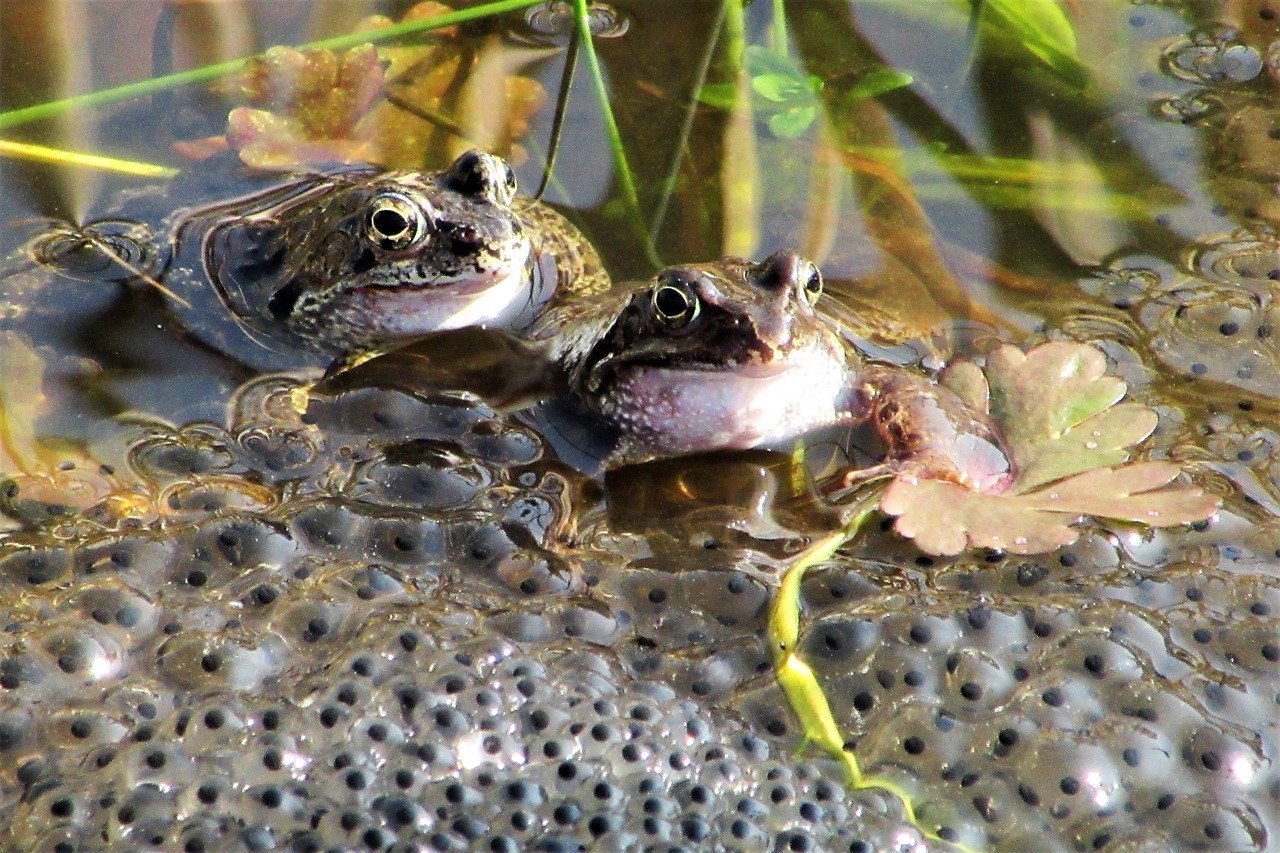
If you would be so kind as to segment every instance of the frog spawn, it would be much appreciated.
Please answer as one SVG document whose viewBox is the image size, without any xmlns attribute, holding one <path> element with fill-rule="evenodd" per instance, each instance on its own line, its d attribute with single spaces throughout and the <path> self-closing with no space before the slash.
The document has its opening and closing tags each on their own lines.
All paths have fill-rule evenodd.
<svg viewBox="0 0 1280 853">
<path fill-rule="evenodd" d="M 922 843 L 889 798 L 845 791 L 832 763 L 797 764 L 801 733 L 773 679 L 764 626 L 774 585 L 813 522 L 758 507 L 704 507 L 646 526 L 643 512 L 603 513 L 595 487 L 560 468 L 528 429 L 486 409 L 373 389 L 352 391 L 296 415 L 290 382 L 268 377 L 243 391 L 232 426 L 154 432 L 134 447 L 132 466 L 164 499 L 156 523 L 99 528 L 76 521 L 8 537 L 0 564 L 8 635 L 0 671 L 0 791 L 23 847 L 162 844 L 190 849 L 277 844 L 379 848 L 410 839 L 433 846 L 514 849 L 540 841 L 617 846 L 735 844 L 748 849 L 890 849 Z M 1131 847 L 1146 837 L 1173 846 L 1264 847 L 1275 826 L 1274 726 L 1251 732 L 1280 692 L 1273 559 L 1280 537 L 1258 530 L 1247 547 L 1218 548 L 1213 529 L 1189 535 L 1162 533 L 1148 544 L 1096 535 L 1044 559 L 926 559 L 889 533 L 872 535 L 860 552 L 813 571 L 805 587 L 802 647 L 865 769 L 908 787 L 925 827 L 974 846 Z M 1137 393 L 1150 393 L 1139 360 L 1111 342 Z M 247 451 L 245 446 L 306 448 L 286 454 Z"/>
<path fill-rule="evenodd" d="M 220 695 L 138 722 L 123 740 L 90 752 L 87 770 L 66 781 L 50 765 L 26 763 L 18 771 L 28 796 L 15 810 L 15 842 L 27 849 L 88 848 L 108 844 L 204 850 L 227 846 L 374 849 L 412 840 L 436 849 L 524 850 L 536 842 L 563 850 L 593 844 L 621 850 L 656 844 L 699 844 L 715 837 L 756 849 L 780 844 L 791 849 L 911 849 L 920 836 L 894 826 L 895 805 L 879 796 L 846 794 L 831 763 L 799 764 L 775 756 L 766 740 L 731 722 L 712 722 L 703 710 L 656 683 L 619 688 L 616 673 L 602 657 L 550 646 L 524 656 L 508 642 L 478 637 L 474 627 L 423 621 L 372 625 L 357 637 L 360 650 L 335 656 L 326 674 L 304 681 L 281 696 Z M 83 713 L 68 723 L 78 734 L 104 726 Z"/>
<path fill-rule="evenodd" d="M 10 537 L 0 561 L 8 634 L 0 675 L 0 745 L 7 757 L 0 783 L 17 846 L 34 849 L 152 846 L 199 850 L 223 845 L 376 848 L 411 839 L 440 848 L 519 849 L 538 841 L 553 845 L 604 844 L 617 849 L 723 838 L 748 847 L 911 849 L 922 842 L 890 796 L 846 793 L 835 763 L 798 764 L 757 734 L 694 700 L 707 690 L 637 677 L 612 656 L 633 638 L 635 615 L 588 590 L 613 586 L 596 560 L 562 557 L 541 547 L 562 527 L 573 484 L 540 458 L 540 443 L 525 429 L 479 407 L 432 405 L 394 393 L 359 394 L 313 411 L 313 419 L 355 427 L 320 431 L 278 404 L 292 389 L 270 378 L 241 395 L 240 422 L 227 431 L 208 425 L 152 433 L 133 447 L 132 466 L 157 493 L 207 498 L 155 501 L 165 512 L 156 525 L 105 527 L 74 521 Z M 693 617 L 680 639 L 706 641 L 727 631 Z M 758 583 L 746 604 L 718 608 L 745 623 L 765 598 Z M 363 429 L 371 423 L 400 438 L 407 420 L 421 427 L 409 448 Z M 250 433 L 265 446 L 306 447 L 284 457 L 245 450 Z M 664 612 L 646 583 L 646 621 Z M 236 482 L 258 499 L 234 500 Z"/>
</svg>

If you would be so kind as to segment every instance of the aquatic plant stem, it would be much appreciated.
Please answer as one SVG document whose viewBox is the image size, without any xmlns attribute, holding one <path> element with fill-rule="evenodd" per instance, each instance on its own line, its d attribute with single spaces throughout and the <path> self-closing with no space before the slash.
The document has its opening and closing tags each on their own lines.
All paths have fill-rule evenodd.
<svg viewBox="0 0 1280 853">
<path fill-rule="evenodd" d="M 907 820 L 929 838 L 949 844 L 960 850 L 973 853 L 972 849 L 955 842 L 946 842 L 920 824 L 910 793 L 893 781 L 864 774 L 852 749 L 848 748 L 817 676 L 797 650 L 800 633 L 800 602 L 801 584 L 808 569 L 832 558 L 839 549 L 857 535 L 866 521 L 877 509 L 881 489 L 875 489 L 851 510 L 850 518 L 841 529 L 818 540 L 803 551 L 786 570 L 770 607 L 768 633 L 777 680 L 800 723 L 807 742 L 819 747 L 843 765 L 849 785 L 855 789 L 873 789 L 885 791 L 900 801 Z"/>
<path fill-rule="evenodd" d="M 670 167 L 661 187 L 657 204 L 652 215 L 648 237 L 649 251 L 656 259 L 657 255 L 656 245 L 659 232 L 664 221 L 679 177 L 680 166 L 686 154 L 694 120 L 699 104 L 697 96 L 705 84 L 712 60 L 725 23 L 727 4 L 721 3 L 700 60 L 686 111 L 678 134 Z"/>
<path fill-rule="evenodd" d="M 728 78 L 734 90 L 733 101 L 724 130 L 720 182 L 722 213 L 721 249 L 724 254 L 746 256 L 753 254 L 760 244 L 759 226 L 761 215 L 756 127 L 751 81 L 744 67 L 746 42 L 745 0 L 724 0 L 725 16 L 725 53 L 728 65 Z"/>
<path fill-rule="evenodd" d="M 639 225 L 641 221 L 637 188 L 623 145 L 621 135 L 612 110 L 610 94 L 606 85 L 590 28 L 588 5 L 587 0 L 574 0 L 575 16 L 579 37 L 599 103 L 606 132 L 626 204 L 633 217 L 634 224 Z"/>
<path fill-rule="evenodd" d="M 43 103 L 0 113 L 0 130 L 43 119 L 50 118 L 75 109 L 112 103 L 184 85 L 207 82 L 243 69 L 254 57 L 245 57 L 139 81 L 114 88 Z M 338 50 L 363 44 L 390 40 L 404 36 L 438 29 L 535 5 L 539 0 L 498 0 L 492 2 L 430 18 L 406 22 L 383 28 L 340 36 L 300 45 L 298 49 L 321 49 Z"/>
<path fill-rule="evenodd" d="M 773 0 L 772 15 L 772 38 L 774 52 L 783 57 L 789 56 L 788 34 L 785 13 L 785 0 Z"/>
<path fill-rule="evenodd" d="M 540 201 L 552 182 L 574 77 L 577 67 L 577 59 L 580 48 L 580 34 L 576 29 L 568 44 L 561 74 L 561 80 L 556 102 L 556 107 L 552 122 L 548 147 L 544 163 L 544 171 L 538 188 L 533 197 Z"/>
</svg>

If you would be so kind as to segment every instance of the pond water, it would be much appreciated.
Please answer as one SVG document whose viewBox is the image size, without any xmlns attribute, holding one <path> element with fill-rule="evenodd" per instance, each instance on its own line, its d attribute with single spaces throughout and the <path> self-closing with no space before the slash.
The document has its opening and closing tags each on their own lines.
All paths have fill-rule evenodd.
<svg viewBox="0 0 1280 853">
<path fill-rule="evenodd" d="M 343 79 L 368 100 L 325 102 L 272 65 L 256 83 L 236 73 L 21 122 L 5 111 L 441 11 L 369 2 L 19 2 L 0 4 L 0 138 L 181 170 L 172 181 L 9 156 L 1 158 L 0 465 L 8 477 L 0 536 L 0 809 L 12 849 L 618 849 L 1270 849 L 1280 828 L 1280 462 L 1277 282 L 1280 278 L 1280 7 L 1263 0 L 1175 3 L 991 1 L 976 23 L 964 3 L 854 0 L 592 4 L 608 114 L 564 3 L 484 17 L 445 34 L 381 43 L 378 61 Z M 460 396 L 424 394 L 394 376 L 295 406 L 328 357 L 257 363 L 225 344 L 240 329 L 202 279 L 167 261 L 174 222 L 268 180 L 241 162 L 316 154 L 315 142 L 254 131 L 226 150 L 227 113 L 245 102 L 305 122 L 328 109 L 324 155 L 434 171 L 476 144 L 510 159 L 523 194 L 538 193 L 584 232 L 616 282 L 646 278 L 662 265 L 795 248 L 823 269 L 826 309 L 868 356 L 924 365 L 1057 339 L 1094 344 L 1160 422 L 1140 456 L 1175 461 L 1224 504 L 1209 522 L 1160 530 L 1089 520 L 1077 542 L 1050 554 L 927 556 L 882 523 L 809 572 L 802 587 L 800 650 L 823 687 L 842 737 L 866 773 L 904 790 L 915 815 L 885 789 L 847 789 L 840 763 L 810 747 L 773 676 L 768 609 L 786 566 L 835 524 L 828 506 L 793 484 L 785 454 L 715 454 L 617 469 L 600 481 L 575 470 L 531 422 Z M 81 246 L 52 271 L 22 247 L 51 245 Z M 108 263 L 75 226 L 107 220 L 93 232 L 129 258 Z"/>
</svg>

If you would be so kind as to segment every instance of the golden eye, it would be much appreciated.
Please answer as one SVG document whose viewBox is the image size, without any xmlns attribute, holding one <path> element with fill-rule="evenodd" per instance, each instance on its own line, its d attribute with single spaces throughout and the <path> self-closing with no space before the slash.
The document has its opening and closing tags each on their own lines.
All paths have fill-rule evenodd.
<svg viewBox="0 0 1280 853">
<path fill-rule="evenodd" d="M 823 291 L 823 280 L 821 274 L 817 268 L 810 265 L 810 273 L 804 284 L 804 291 L 806 298 L 810 305 L 816 304 Z"/>
<path fill-rule="evenodd" d="M 696 295 L 685 288 L 667 284 L 661 284 L 653 291 L 652 302 L 654 313 L 668 327 L 679 328 L 693 321 L 700 313 L 700 303 Z"/>
<path fill-rule="evenodd" d="M 390 251 L 399 251 L 411 247 L 422 240 L 427 231 L 426 222 L 420 207 L 400 193 L 386 192 L 378 195 L 370 202 L 366 224 L 368 237 L 381 248 Z"/>
</svg>

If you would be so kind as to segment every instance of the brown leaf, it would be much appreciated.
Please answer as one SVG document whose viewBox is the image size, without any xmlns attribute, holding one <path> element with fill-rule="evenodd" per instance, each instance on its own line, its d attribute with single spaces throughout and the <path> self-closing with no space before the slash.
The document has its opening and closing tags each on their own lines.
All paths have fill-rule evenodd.
<svg viewBox="0 0 1280 853">
<path fill-rule="evenodd" d="M 978 493 L 952 483 L 904 477 L 896 478 L 880 501 L 880 510 L 897 517 L 894 529 L 929 554 L 954 555 L 968 548 L 995 548 L 1022 555 L 1050 551 L 1073 542 L 1080 533 L 1073 525 L 1089 515 L 1166 527 L 1203 520 L 1215 512 L 1220 502 L 1197 487 L 1168 486 L 1182 471 L 1177 465 L 1166 462 L 1147 462 L 1085 472 L 1030 493 L 993 495 Z"/>
</svg>

